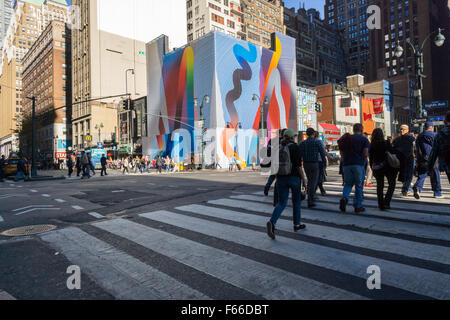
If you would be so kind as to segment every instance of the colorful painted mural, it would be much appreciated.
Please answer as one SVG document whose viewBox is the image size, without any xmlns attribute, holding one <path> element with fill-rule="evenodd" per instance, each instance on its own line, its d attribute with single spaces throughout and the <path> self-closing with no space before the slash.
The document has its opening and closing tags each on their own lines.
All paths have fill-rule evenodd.
<svg viewBox="0 0 450 320">
<path fill-rule="evenodd" d="M 190 44 L 167 54 L 167 38 L 161 37 L 147 44 L 148 84 L 149 136 L 143 139 L 144 145 L 143 152 L 151 156 L 159 154 L 168 155 L 182 161 L 189 161 L 193 155 L 197 163 L 201 152 L 201 137 L 200 108 L 203 104 L 206 133 L 204 139 L 208 144 L 205 154 L 208 160 L 225 166 L 235 157 L 244 165 L 258 161 L 258 147 L 260 143 L 260 130 L 262 122 L 268 133 L 263 136 L 270 140 L 272 130 L 288 127 L 297 131 L 297 105 L 296 82 L 295 40 L 277 32 L 273 36 L 274 50 L 269 50 L 218 32 L 212 32 Z M 254 95 L 261 101 L 253 101 Z M 269 103 L 264 105 L 266 97 Z M 199 102 L 195 106 L 194 98 Z"/>
</svg>

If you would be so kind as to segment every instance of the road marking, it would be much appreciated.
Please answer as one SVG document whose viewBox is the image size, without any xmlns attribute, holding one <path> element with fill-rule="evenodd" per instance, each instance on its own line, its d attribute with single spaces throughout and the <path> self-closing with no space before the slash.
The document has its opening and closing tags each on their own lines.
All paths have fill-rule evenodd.
<svg viewBox="0 0 450 320">
<path fill-rule="evenodd" d="M 203 188 L 199 188 L 196 190 L 201 191 L 209 191 L 209 189 Z"/>
<path fill-rule="evenodd" d="M 47 194 L 42 194 L 43 197 L 47 197 L 47 198 L 51 196 Z"/>
<path fill-rule="evenodd" d="M 324 238 L 333 241 L 363 248 L 387 252 L 400 255 L 426 260 L 430 260 L 445 264 L 448 264 L 450 260 L 450 251 L 442 246 L 433 245 L 421 243 L 384 236 L 374 235 L 356 231 L 344 230 L 339 228 L 322 226 L 313 224 L 308 224 L 307 229 L 301 233 L 307 237 Z M 225 220 L 243 223 L 255 226 L 264 226 L 267 222 L 269 217 L 249 213 L 245 214 L 235 211 L 202 205 L 196 205 L 195 204 L 175 208 L 178 210 L 188 212 L 208 217 L 219 217 Z M 288 232 L 292 232 L 292 222 L 287 220 L 280 219 L 277 224 L 277 229 Z"/>
<path fill-rule="evenodd" d="M 12 190 L 15 188 L 0 188 L 0 190 Z"/>
<path fill-rule="evenodd" d="M 55 206 L 52 205 L 30 205 L 32 206 L 28 206 L 23 208 L 13 210 L 13 212 L 15 212 L 31 208 L 51 208 Z"/>
<path fill-rule="evenodd" d="M 393 221 L 383 219 L 382 217 L 368 217 L 355 215 L 345 214 L 334 212 L 321 211 L 320 214 L 315 211 L 302 208 L 302 218 L 308 219 L 312 221 L 332 223 L 339 226 L 356 226 L 360 228 L 396 234 L 414 235 L 417 237 L 450 241 L 450 234 L 447 227 L 429 226 L 425 226 L 419 223 L 413 221 L 407 222 L 400 221 L 393 223 Z M 269 214 L 273 213 L 274 209 L 272 205 L 254 202 L 228 199 L 220 199 L 207 202 L 210 204 L 239 209 L 249 210 L 253 212 L 257 212 Z"/>
<path fill-rule="evenodd" d="M 88 213 L 88 214 L 98 219 L 100 219 L 104 218 L 104 216 L 98 213 L 94 212 L 92 212 Z"/>
<path fill-rule="evenodd" d="M 148 185 L 156 186 L 155 185 L 154 183 L 148 183 Z"/>
<path fill-rule="evenodd" d="M 78 265 L 95 279 L 98 283 L 115 297 L 121 300 L 179 300 L 183 299 L 192 300 L 205 300 L 210 298 L 204 294 L 171 277 L 155 268 L 106 243 L 76 228 L 72 227 L 41 235 L 42 240 L 52 244 L 74 264 Z"/>
<path fill-rule="evenodd" d="M 294 274 L 289 274 L 277 268 L 215 248 L 165 232 L 132 222 L 120 219 L 92 224 L 98 228 L 119 236 L 124 237 L 138 244 L 221 280 L 270 300 L 287 299 L 305 299 L 312 296 L 323 299 L 365 299 L 359 295 Z M 246 270 L 246 272 L 235 272 L 235 270 Z M 267 277 L 268 273 L 272 276 Z M 147 217 L 144 213 L 143 217 Z"/>
<path fill-rule="evenodd" d="M 60 203 L 64 203 L 67 201 L 60 199 L 55 199 L 56 202 Z"/>
<path fill-rule="evenodd" d="M 25 211 L 21 212 L 17 214 L 14 215 L 16 216 L 23 215 L 23 214 L 36 211 L 43 210 L 48 210 L 53 211 L 62 210 L 59 208 L 32 208 L 34 209 L 29 209 Z"/>
<path fill-rule="evenodd" d="M 33 193 L 37 193 L 38 191 L 33 189 L 29 190 Z"/>
<path fill-rule="evenodd" d="M 115 190 L 117 191 L 112 191 L 112 193 L 122 193 L 126 191 L 124 190 Z"/>
<path fill-rule="evenodd" d="M 310 243 L 295 239 L 279 236 L 275 242 L 266 237 L 264 232 L 250 230 L 197 218 L 185 216 L 166 211 L 151 212 L 140 216 L 154 221 L 160 222 L 190 230 L 235 243 L 276 254 L 317 266 L 361 278 L 363 283 L 367 282 L 366 271 L 369 265 L 381 266 L 383 271 L 383 284 L 437 299 L 448 299 L 450 295 L 448 288 L 450 284 L 450 275 L 383 259 L 316 244 Z M 152 250 L 158 251 L 157 245 L 152 241 L 146 241 L 148 237 L 156 237 L 154 229 L 149 232 L 139 232 L 126 229 L 121 225 L 122 232 L 128 232 L 141 241 L 145 241 L 144 246 L 150 245 Z M 181 246 L 170 245 L 169 237 L 165 237 L 161 244 L 181 250 Z M 192 254 L 193 250 L 189 250 L 193 258 L 200 255 Z M 433 286 L 426 286 L 427 283 L 440 284 Z M 208 256 L 207 263 L 215 260 Z M 127 221 L 128 226 L 134 223 Z"/>
<path fill-rule="evenodd" d="M 4 220 L 2 217 L 2 216 L 0 216 L 0 223 L 5 221 Z"/>
<path fill-rule="evenodd" d="M 85 208 L 78 206 L 72 206 L 73 209 L 78 210 L 82 210 Z"/>
</svg>

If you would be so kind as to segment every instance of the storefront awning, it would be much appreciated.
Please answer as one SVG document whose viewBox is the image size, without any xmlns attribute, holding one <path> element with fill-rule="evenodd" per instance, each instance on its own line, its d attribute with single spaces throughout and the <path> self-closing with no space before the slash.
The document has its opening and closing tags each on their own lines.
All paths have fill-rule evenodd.
<svg viewBox="0 0 450 320">
<path fill-rule="evenodd" d="M 340 130 L 336 125 L 332 124 L 322 124 L 321 122 L 320 126 L 325 130 L 339 131 L 340 133 Z"/>
</svg>

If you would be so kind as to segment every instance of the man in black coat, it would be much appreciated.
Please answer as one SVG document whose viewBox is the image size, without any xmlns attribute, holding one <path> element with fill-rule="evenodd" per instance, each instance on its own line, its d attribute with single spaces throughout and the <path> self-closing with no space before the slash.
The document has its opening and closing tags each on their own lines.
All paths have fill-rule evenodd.
<svg viewBox="0 0 450 320">
<path fill-rule="evenodd" d="M 399 181 L 403 183 L 402 191 L 402 195 L 405 199 L 409 194 L 413 192 L 411 185 L 413 179 L 414 173 L 415 138 L 411 135 L 409 130 L 409 126 L 403 124 L 400 129 L 401 136 L 395 139 L 393 143 L 393 147 L 396 153 L 399 158 L 401 164 L 400 169 Z"/>
<path fill-rule="evenodd" d="M 105 155 L 103 155 L 101 159 L 101 176 L 105 175 L 106 176 L 108 175 L 106 171 L 107 170 L 106 166 L 107 168 L 107 159 Z"/>
</svg>

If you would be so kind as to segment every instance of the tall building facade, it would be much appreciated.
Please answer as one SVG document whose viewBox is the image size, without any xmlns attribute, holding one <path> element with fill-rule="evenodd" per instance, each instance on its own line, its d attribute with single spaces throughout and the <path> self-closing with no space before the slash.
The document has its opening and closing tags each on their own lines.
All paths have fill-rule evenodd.
<svg viewBox="0 0 450 320">
<path fill-rule="evenodd" d="M 439 28 L 448 28 L 442 32 L 448 38 L 442 47 L 437 47 L 434 43 L 435 33 L 426 41 L 423 50 L 424 73 L 427 77 L 423 79 L 423 86 L 422 95 L 424 104 L 430 103 L 434 101 L 450 101 L 450 43 L 450 33 L 448 29 L 450 22 L 449 8 L 447 0 L 425 0 L 383 1 L 377 0 L 376 4 L 381 7 L 381 29 L 371 31 L 371 52 L 372 66 L 369 78 L 378 80 L 387 79 L 393 83 L 396 96 L 395 103 L 397 122 L 408 123 L 417 116 L 416 111 L 416 91 L 418 87 L 416 75 L 416 61 L 412 48 L 407 42 L 411 42 L 416 48 L 421 47 L 425 39 Z M 398 43 L 405 50 L 400 58 L 394 54 Z"/>
<path fill-rule="evenodd" d="M 325 19 L 326 23 L 334 27 L 338 30 L 344 32 L 344 43 L 345 53 L 349 63 L 349 74 L 361 74 L 367 77 L 369 70 L 370 62 L 369 37 L 369 30 L 367 26 L 367 21 L 369 16 L 367 13 L 368 6 L 374 2 L 374 0 L 326 0 L 325 7 Z"/>
<path fill-rule="evenodd" d="M 3 41 L 6 36 L 6 35 L 13 12 L 13 0 L 0 0 L 0 50 L 3 46 Z"/>
<path fill-rule="evenodd" d="M 346 67 L 342 42 L 342 34 L 332 27 L 326 24 L 320 17 L 320 12 L 314 9 L 305 10 L 300 8 L 297 12 L 294 8 L 284 8 L 284 21 L 286 28 L 286 34 L 297 40 L 297 82 L 299 86 L 308 87 L 313 87 L 328 83 L 342 83 L 345 81 Z"/>
<path fill-rule="evenodd" d="M 131 98 L 146 96 L 146 54 L 145 43 L 104 31 L 100 25 L 99 16 L 100 0 L 76 0 L 71 2 L 80 8 L 80 23 L 79 28 L 72 28 L 72 94 L 73 98 L 72 109 L 73 149 L 76 151 L 95 146 L 100 142 L 107 143 L 114 141 L 120 142 L 119 125 L 123 115 L 119 112 L 123 101 L 129 93 Z M 89 135 L 93 139 L 86 139 Z"/>
<path fill-rule="evenodd" d="M 38 148 L 40 152 L 40 158 L 54 163 L 65 160 L 68 149 L 71 145 L 72 136 L 71 127 L 71 67 L 71 48 L 71 36 L 66 24 L 59 21 L 52 21 L 36 41 L 25 56 L 22 64 L 23 70 L 22 75 L 23 93 L 24 97 L 36 97 L 37 134 Z M 32 101 L 26 98 L 23 103 L 23 109 L 24 119 L 31 119 Z"/>
<path fill-rule="evenodd" d="M 18 137 L 17 132 L 21 130 L 21 116 L 24 97 L 22 90 L 22 74 L 23 70 L 22 61 L 25 55 L 40 35 L 52 20 L 67 22 L 69 21 L 69 7 L 65 0 L 17 0 L 14 4 L 14 11 L 10 21 L 0 56 L 0 84 L 1 88 L 0 95 L 0 153 L 8 156 L 11 151 L 17 151 L 18 145 Z"/>
<path fill-rule="evenodd" d="M 186 0 L 188 43 L 201 37 L 211 31 L 217 30 L 239 39 L 245 40 L 267 48 L 271 48 L 271 33 L 276 32 L 285 33 L 283 22 L 283 7 L 280 0 Z"/>
<path fill-rule="evenodd" d="M 189 43 L 201 37 L 207 33 L 214 30 L 220 31 L 232 36 L 240 39 L 245 37 L 242 13 L 241 5 L 239 1 L 223 0 L 213 0 L 209 1 L 205 0 L 186 0 L 187 18 L 187 39 Z"/>
</svg>

